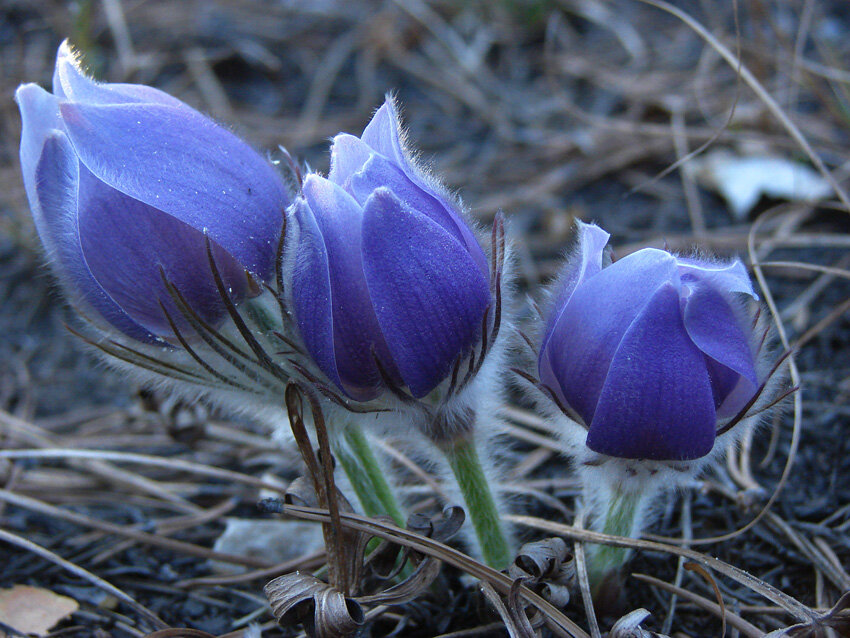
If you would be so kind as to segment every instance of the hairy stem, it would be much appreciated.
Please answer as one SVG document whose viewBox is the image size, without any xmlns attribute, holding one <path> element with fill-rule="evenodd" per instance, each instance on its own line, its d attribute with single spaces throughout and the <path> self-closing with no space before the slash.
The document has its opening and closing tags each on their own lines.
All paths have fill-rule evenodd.
<svg viewBox="0 0 850 638">
<path fill-rule="evenodd" d="M 499 570 L 507 568 L 513 557 L 509 542 L 506 537 L 498 508 L 490 485 L 487 480 L 473 439 L 469 437 L 456 439 L 443 449 L 464 499 L 467 512 L 472 522 L 483 559 L 489 566 Z"/>
<path fill-rule="evenodd" d="M 628 537 L 635 537 L 641 532 L 636 525 L 642 502 L 645 495 L 638 491 L 624 491 L 614 490 L 607 504 L 607 510 L 597 521 L 597 530 L 607 534 Z M 619 570 L 628 560 L 631 550 L 627 548 L 598 545 L 589 547 L 587 558 L 588 577 L 592 593 L 596 597 L 602 585 L 611 577 L 617 574 Z"/>
<path fill-rule="evenodd" d="M 358 424 L 353 422 L 347 424 L 343 433 L 343 441 L 337 440 L 334 451 L 337 458 L 348 477 L 365 513 L 369 516 L 388 515 L 400 528 L 406 525 L 406 518 L 380 465 L 372 450 L 371 444 Z"/>
</svg>

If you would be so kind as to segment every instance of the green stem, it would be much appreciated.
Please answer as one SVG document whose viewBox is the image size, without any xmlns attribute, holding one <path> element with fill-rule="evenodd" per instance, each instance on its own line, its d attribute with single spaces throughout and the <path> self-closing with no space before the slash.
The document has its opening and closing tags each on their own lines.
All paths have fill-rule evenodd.
<svg viewBox="0 0 850 638">
<path fill-rule="evenodd" d="M 466 438 L 456 440 L 443 449 L 465 501 L 466 510 L 472 522 L 484 561 L 491 567 L 501 570 L 507 568 L 513 557 L 509 544 L 505 536 L 501 519 L 490 485 L 486 479 L 474 441 Z"/>
<path fill-rule="evenodd" d="M 346 473 L 366 515 L 371 516 L 389 515 L 400 528 L 405 526 L 406 518 L 378 461 L 374 454 L 370 443 L 362 429 L 355 423 L 347 423 L 343 433 L 343 441 L 337 441 L 334 452 L 338 460 Z"/>
<path fill-rule="evenodd" d="M 636 517 L 639 512 L 642 493 L 636 491 L 628 492 L 614 491 L 600 531 L 607 534 L 628 537 L 635 535 L 640 530 L 635 530 Z M 587 556 L 587 565 L 588 577 L 592 593 L 596 596 L 600 588 L 608 578 L 616 574 L 627 561 L 630 554 L 630 548 L 615 547 L 604 545 L 594 545 L 589 548 Z"/>
</svg>

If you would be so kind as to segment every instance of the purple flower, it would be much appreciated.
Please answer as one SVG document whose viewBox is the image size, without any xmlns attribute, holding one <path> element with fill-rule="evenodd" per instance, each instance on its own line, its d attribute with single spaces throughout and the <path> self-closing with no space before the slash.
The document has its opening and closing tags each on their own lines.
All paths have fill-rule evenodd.
<svg viewBox="0 0 850 638">
<path fill-rule="evenodd" d="M 752 336 L 752 318 L 747 316 L 738 298 L 742 293 L 756 298 L 748 274 L 740 261 L 722 264 L 700 259 L 681 258 L 657 249 L 645 248 L 603 268 L 603 253 L 610 235 L 598 227 L 578 222 L 578 250 L 564 268 L 542 341 L 538 365 L 541 382 L 564 404 L 580 416 L 589 428 L 586 444 L 593 451 L 614 457 L 662 460 L 690 460 L 708 455 L 714 444 L 718 420 L 734 417 L 751 399 L 759 386 Z"/>
<path fill-rule="evenodd" d="M 292 207 L 299 229 L 292 280 L 293 310 L 305 347 L 323 373 L 350 397 L 363 401 L 376 397 L 387 384 L 406 387 L 417 399 L 429 393 L 449 374 L 457 357 L 466 355 L 481 331 L 482 318 L 491 301 L 487 260 L 475 236 L 465 222 L 455 203 L 427 176 L 418 171 L 403 148 L 395 106 L 388 100 L 376 113 L 360 138 L 343 133 L 334 138 L 328 179 L 312 174 L 304 180 L 302 195 Z"/>
<path fill-rule="evenodd" d="M 61 279 L 76 303 L 134 339 L 150 343 L 173 334 L 160 304 L 164 304 L 178 323 L 185 326 L 162 281 L 160 268 L 200 317 L 213 324 L 223 319 L 225 310 L 214 283 L 206 250 L 207 237 L 222 278 L 236 300 L 247 294 L 246 272 L 265 280 L 274 270 L 274 257 L 285 208 L 291 203 L 288 192 L 274 168 L 239 138 L 178 100 L 158 90 L 135 84 L 99 84 L 83 73 L 67 41 L 59 48 L 51 94 L 33 83 L 20 86 L 16 94 L 23 122 L 20 156 L 24 181 L 38 232 Z"/>
</svg>

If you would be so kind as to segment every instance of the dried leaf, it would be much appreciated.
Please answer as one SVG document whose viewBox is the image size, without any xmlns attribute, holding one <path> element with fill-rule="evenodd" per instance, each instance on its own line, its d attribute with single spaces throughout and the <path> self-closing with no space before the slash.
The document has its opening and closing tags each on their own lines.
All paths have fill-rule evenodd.
<svg viewBox="0 0 850 638">
<path fill-rule="evenodd" d="M 363 624 L 365 617 L 361 606 L 356 601 L 345 596 L 335 588 L 311 575 L 294 572 L 281 576 L 271 581 L 265 586 L 264 591 L 270 603 L 274 617 L 282 627 L 290 627 L 302 623 L 308 635 L 318 638 L 341 638 L 354 635 Z"/>
<path fill-rule="evenodd" d="M 539 541 L 523 544 L 514 561 L 507 571 L 512 578 L 529 577 L 536 580 L 555 578 L 561 576 L 561 565 L 572 560 L 572 556 L 566 543 L 562 538 L 555 537 Z"/>
<path fill-rule="evenodd" d="M 360 603 L 385 604 L 401 604 L 414 599 L 436 579 L 441 569 L 441 562 L 433 557 L 425 557 L 419 564 L 412 574 L 401 582 L 377 594 L 356 598 Z"/>
<path fill-rule="evenodd" d="M 833 189 L 823 177 L 808 166 L 784 157 L 773 155 L 738 156 L 723 150 L 710 152 L 704 159 L 692 161 L 697 176 L 705 185 L 717 190 L 727 202 L 733 215 L 739 219 L 744 218 L 763 195 L 778 199 L 797 201 L 814 201 L 829 197 Z"/>
<path fill-rule="evenodd" d="M 365 560 L 364 565 L 368 570 L 368 577 L 383 581 L 393 578 L 402 570 L 405 563 L 408 559 L 409 552 L 409 548 L 403 548 L 397 544 L 385 540 L 381 540 L 377 547 L 369 553 Z"/>
<path fill-rule="evenodd" d="M 532 586 L 532 589 L 559 609 L 566 607 L 571 598 L 570 590 L 569 586 L 545 582 Z"/>
<path fill-rule="evenodd" d="M 215 638 L 215 636 L 204 631 L 190 628 L 169 628 L 167 629 L 159 630 L 146 635 L 144 638 Z"/>
<path fill-rule="evenodd" d="M 506 571 L 512 579 L 523 579 L 525 585 L 559 608 L 565 607 L 570 599 L 570 589 L 576 586 L 576 575 L 575 560 L 565 541 L 557 537 L 523 544 L 514 561 Z"/>
<path fill-rule="evenodd" d="M 458 506 L 446 507 L 440 516 L 430 517 L 420 513 L 414 513 L 407 519 L 407 529 L 441 542 L 448 540 L 454 536 L 460 529 L 465 519 L 465 514 L 462 508 Z"/>
<path fill-rule="evenodd" d="M 608 638 L 669 638 L 668 636 L 655 632 L 644 629 L 639 625 L 651 615 L 649 611 L 641 608 L 633 611 L 619 619 L 611 629 L 608 634 Z"/>
<path fill-rule="evenodd" d="M 46 589 L 22 585 L 16 585 L 9 589 L 0 589 L 0 622 L 23 634 L 31 634 L 39 636 L 46 635 L 53 626 L 76 611 L 80 607 L 76 601 L 68 597 L 56 594 Z M 6 634 L 0 630 L 0 638 L 6 638 Z"/>
</svg>

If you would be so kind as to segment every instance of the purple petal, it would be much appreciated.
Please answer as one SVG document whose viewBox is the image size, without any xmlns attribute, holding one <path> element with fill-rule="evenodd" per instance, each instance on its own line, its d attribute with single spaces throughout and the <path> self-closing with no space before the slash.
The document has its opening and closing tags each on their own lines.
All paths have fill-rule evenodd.
<svg viewBox="0 0 850 638">
<path fill-rule="evenodd" d="M 716 420 L 714 401 L 702 352 L 691 341 L 682 322 L 678 290 L 671 284 L 665 284 L 655 293 L 625 334 L 612 361 L 587 438 L 587 446 L 595 452 L 622 458 L 662 460 L 688 460 L 704 457 L 714 445 Z"/>
<path fill-rule="evenodd" d="M 489 265 L 480 244 L 464 218 L 457 210 L 456 204 L 443 194 L 439 186 L 431 180 L 426 179 L 411 163 L 403 148 L 401 130 L 395 103 L 388 97 L 364 130 L 360 140 L 376 152 L 356 175 L 354 171 L 344 176 L 351 180 L 351 191 L 362 205 L 375 189 L 385 185 L 400 199 L 413 209 L 430 217 L 457 238 L 468 250 L 484 273 L 489 273 Z M 363 158 L 364 149 L 360 147 L 355 148 L 352 140 L 346 140 L 346 148 L 356 155 L 358 161 Z M 339 179 L 343 179 L 344 171 L 338 170 Z M 342 146 L 337 154 L 344 152 Z"/>
<path fill-rule="evenodd" d="M 98 83 L 83 72 L 77 55 L 66 39 L 59 47 L 53 79 L 53 91 L 56 96 L 70 101 L 104 105 L 109 104 L 150 103 L 189 108 L 180 101 L 161 91 L 150 87 L 134 84 L 106 84 Z"/>
<path fill-rule="evenodd" d="M 100 105 L 62 103 L 60 107 L 70 138 L 81 161 L 98 179 L 130 197 L 162 211 L 193 228 L 205 232 L 248 270 L 266 279 L 272 271 L 276 244 L 288 198 L 280 177 L 269 164 L 236 136 L 190 109 L 159 105 Z"/>
<path fill-rule="evenodd" d="M 337 371 L 334 345 L 332 299 L 327 250 L 315 217 L 304 199 L 298 198 L 293 205 L 293 214 L 299 229 L 298 245 L 292 279 L 293 312 L 306 348 L 315 362 L 324 374 L 341 389 L 342 384 Z"/>
<path fill-rule="evenodd" d="M 26 186 L 35 222 L 40 236 L 51 257 L 60 281 L 72 293 L 71 298 L 88 306 L 119 330 L 137 341 L 154 344 L 159 342 L 156 336 L 128 316 L 101 287 L 93 276 L 83 255 L 77 223 L 78 189 L 79 185 L 79 164 L 68 139 L 63 133 L 56 132 L 44 141 L 42 155 L 35 169 L 31 187 Z"/>
<path fill-rule="evenodd" d="M 380 188 L 370 197 L 364 209 L 363 242 L 364 270 L 378 320 L 402 378 L 414 396 L 423 397 L 448 375 L 457 356 L 467 351 L 480 334 L 481 320 L 491 300 L 488 281 L 467 251 L 441 227 L 430 219 L 408 208 L 388 190 Z"/>
<path fill-rule="evenodd" d="M 754 394 L 754 389 L 751 381 L 719 363 L 710 357 L 705 356 L 705 360 L 710 382 L 715 400 L 715 406 L 718 419 L 725 419 L 735 416 L 744 407 Z"/>
<path fill-rule="evenodd" d="M 407 173 L 409 169 L 408 161 L 403 151 L 400 130 L 400 125 L 396 107 L 392 98 L 387 98 L 382 106 L 377 110 L 361 136 L 362 141 L 383 156 L 393 161 Z"/>
<path fill-rule="evenodd" d="M 555 296 L 551 304 L 552 312 L 548 319 L 546 331 L 540 347 L 541 354 L 545 351 L 554 329 L 559 319 L 576 288 L 585 280 L 601 271 L 604 251 L 611 235 L 594 224 L 588 224 L 576 219 L 576 246 L 558 276 L 558 280 L 555 284 Z M 540 361 L 549 368 L 547 357 L 541 356 Z"/>
<path fill-rule="evenodd" d="M 78 226 L 82 251 L 91 273 L 103 289 L 129 316 L 152 333 L 170 337 L 173 333 L 160 305 L 164 304 L 172 318 L 185 335 L 192 336 L 191 328 L 173 302 L 162 281 L 160 268 L 201 318 L 216 326 L 226 317 L 226 311 L 214 282 L 203 233 L 154 208 L 129 197 L 102 183 L 85 168 L 80 167 Z M 235 260 L 214 243 L 212 249 L 217 268 L 235 301 L 244 298 L 247 282 L 244 270 Z"/>
<path fill-rule="evenodd" d="M 758 300 L 758 296 L 754 290 L 750 278 L 744 265 L 738 260 L 728 263 L 715 263 L 705 260 L 677 257 L 679 269 L 683 282 L 695 281 L 707 284 L 719 291 L 745 293 Z"/>
<path fill-rule="evenodd" d="M 376 355 L 392 377 L 398 376 L 373 308 L 363 269 L 361 246 L 363 212 L 355 200 L 336 184 L 312 174 L 304 181 L 303 194 L 310 209 L 313 213 L 327 252 L 333 315 L 333 338 L 337 371 L 345 392 L 354 398 L 361 400 L 374 397 L 382 379 L 374 361 Z"/>
<path fill-rule="evenodd" d="M 384 104 L 378 109 L 372 119 L 364 130 L 361 139 L 379 155 L 384 157 L 399 168 L 413 184 L 441 201 L 450 212 L 454 210 L 454 205 L 446 200 L 438 191 L 442 190 L 433 179 L 427 176 L 412 163 L 409 152 L 406 151 L 396 105 L 392 98 L 387 97 Z M 461 222 L 462 226 L 466 226 L 465 222 Z"/>
<path fill-rule="evenodd" d="M 343 133 L 336 136 L 333 140 L 331 150 L 330 171 L 328 177 L 329 181 L 347 188 L 347 183 L 351 176 L 362 168 L 374 151 L 360 139 L 352 135 Z"/>
<path fill-rule="evenodd" d="M 675 259 L 668 253 L 653 249 L 644 249 L 631 254 L 586 279 L 574 291 L 551 332 L 546 349 L 541 352 L 541 358 L 548 357 L 549 370 L 541 364 L 541 374 L 551 371 L 553 379 L 540 379 L 555 389 L 559 389 L 569 405 L 589 424 L 593 419 L 599 397 L 617 347 L 632 322 L 645 306 L 653 293 L 665 282 L 678 283 Z"/>
<path fill-rule="evenodd" d="M 60 114 L 58 100 L 52 95 L 35 84 L 25 84 L 18 88 L 15 95 L 20 111 L 22 120 L 22 133 L 20 151 L 21 165 L 24 183 L 28 193 L 34 193 L 36 186 L 35 178 L 37 165 L 42 155 L 42 151 L 47 138 L 65 129 Z"/>
<path fill-rule="evenodd" d="M 723 296 L 707 285 L 695 285 L 685 302 L 684 315 L 684 324 L 690 337 L 698 348 L 715 362 L 733 373 L 734 379 L 714 365 L 710 367 L 716 406 L 721 417 L 732 416 L 752 397 L 758 387 L 758 377 L 750 341 L 745 333 L 743 321 L 749 321 L 734 310 Z M 735 397 L 731 397 L 736 387 Z M 742 379 L 744 383 L 739 389 Z"/>
<path fill-rule="evenodd" d="M 362 205 L 377 188 L 384 187 L 390 190 L 398 199 L 412 210 L 424 215 L 438 224 L 464 246 L 486 274 L 488 270 L 487 260 L 476 238 L 462 219 L 429 191 L 424 190 L 412 182 L 404 172 L 384 157 L 373 154 L 359 171 L 350 176 L 349 190 Z"/>
</svg>

